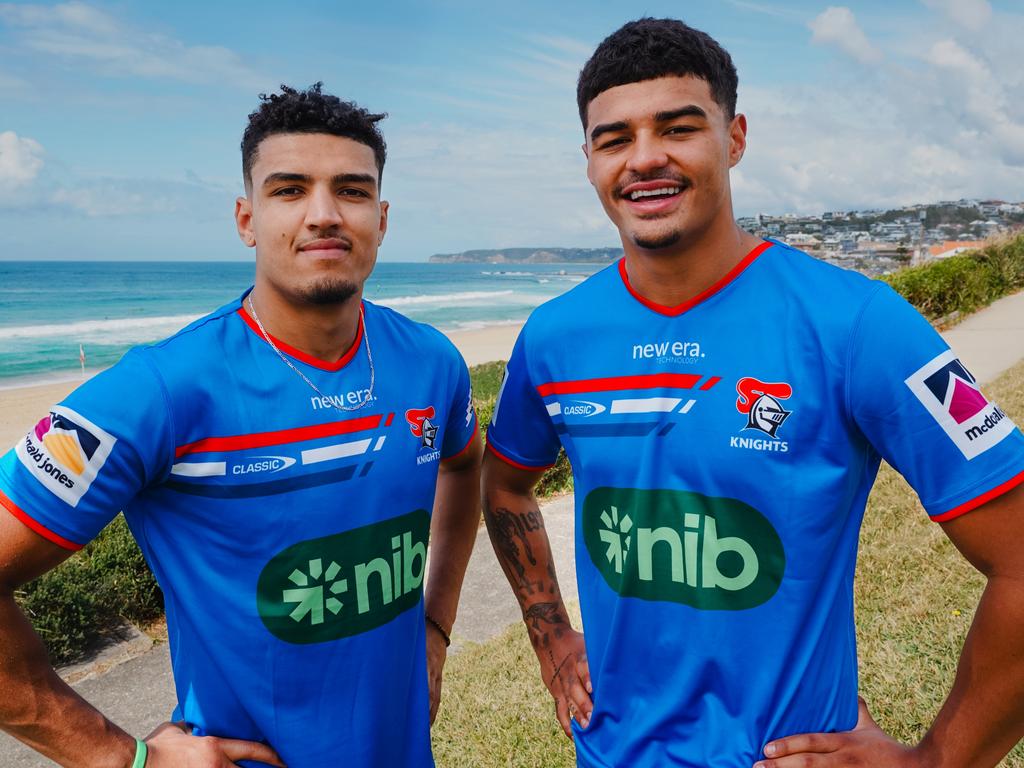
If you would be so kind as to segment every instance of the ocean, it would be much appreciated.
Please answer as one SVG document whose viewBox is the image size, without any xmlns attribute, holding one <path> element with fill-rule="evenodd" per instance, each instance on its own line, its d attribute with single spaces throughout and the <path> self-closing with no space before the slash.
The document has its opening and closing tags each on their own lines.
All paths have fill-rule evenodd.
<svg viewBox="0 0 1024 768">
<path fill-rule="evenodd" d="M 80 377 L 79 346 L 85 351 L 87 372 L 113 365 L 131 346 L 164 338 L 186 324 L 239 296 L 254 280 L 254 264 L 244 262 L 0 262 L 0 389 Z M 524 321 L 532 308 L 572 287 L 602 266 L 583 264 L 531 264 L 527 265 L 384 263 L 376 266 L 365 287 L 364 297 L 449 332 Z"/>
</svg>

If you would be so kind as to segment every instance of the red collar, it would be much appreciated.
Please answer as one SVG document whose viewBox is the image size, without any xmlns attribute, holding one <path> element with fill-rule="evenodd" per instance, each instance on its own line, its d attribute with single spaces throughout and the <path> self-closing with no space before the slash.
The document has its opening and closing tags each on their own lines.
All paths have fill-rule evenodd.
<svg viewBox="0 0 1024 768">
<path fill-rule="evenodd" d="M 307 354 L 267 333 L 267 335 L 282 352 L 302 362 L 319 369 L 334 372 L 340 370 L 351 361 L 358 349 L 364 335 L 363 318 L 364 313 L 360 312 L 356 336 L 351 346 L 340 359 L 334 362 L 329 362 Z M 249 327 L 253 331 L 263 340 L 263 335 L 253 318 L 248 314 L 243 305 L 238 308 L 237 313 Z"/>
</svg>

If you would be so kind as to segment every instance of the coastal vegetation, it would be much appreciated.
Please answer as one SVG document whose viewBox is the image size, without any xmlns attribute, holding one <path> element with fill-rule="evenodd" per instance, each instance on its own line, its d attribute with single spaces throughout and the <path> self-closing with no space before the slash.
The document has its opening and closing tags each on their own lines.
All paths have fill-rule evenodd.
<svg viewBox="0 0 1024 768">
<path fill-rule="evenodd" d="M 912 304 L 928 319 L 940 325 L 950 324 L 1006 295 L 1024 289 L 1024 232 L 1014 237 L 993 240 L 978 250 L 966 251 L 946 259 L 897 271 L 883 279 Z"/>
</svg>

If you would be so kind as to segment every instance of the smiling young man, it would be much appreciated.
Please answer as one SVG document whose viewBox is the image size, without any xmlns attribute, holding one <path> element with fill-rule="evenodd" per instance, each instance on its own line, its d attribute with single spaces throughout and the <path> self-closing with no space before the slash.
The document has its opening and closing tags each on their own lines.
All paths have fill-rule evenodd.
<svg viewBox="0 0 1024 768">
<path fill-rule="evenodd" d="M 737 228 L 728 175 L 746 150 L 747 119 L 735 113 L 737 78 L 730 56 L 709 36 L 674 20 L 645 19 L 627 24 L 602 42 L 580 75 L 577 94 L 590 180 L 623 242 L 625 258 L 535 311 L 516 343 L 494 413 L 484 465 L 485 515 L 497 554 L 517 596 L 560 722 L 575 738 L 579 765 L 597 767 L 796 768 L 803 766 L 994 766 L 1024 732 L 1024 646 L 1019 629 L 1024 618 L 1024 438 L 922 317 L 885 285 L 819 262 L 781 243 L 762 241 Z M 989 581 L 962 653 L 954 687 L 923 741 L 911 749 L 883 734 L 858 699 L 852 586 L 860 521 L 881 457 L 897 468 L 916 489 L 926 511 Z M 562 446 L 573 465 L 576 505 L 576 571 L 586 638 L 572 630 L 562 602 L 533 487 Z M 525 516 L 536 522 L 529 529 L 510 524 Z"/>
<path fill-rule="evenodd" d="M 386 148 L 376 124 L 382 117 L 322 92 L 318 84 L 305 92 L 284 88 L 252 113 L 241 144 L 246 195 L 235 204 L 239 236 L 256 251 L 256 285 L 241 297 L 158 344 L 136 349 L 58 404 L 0 464 L 0 561 L 0 726 L 62 765 L 119 768 L 285 764 L 292 768 L 433 765 L 428 729 L 437 708 L 445 650 L 478 521 L 480 447 L 465 363 L 443 335 L 361 298 L 386 229 L 388 206 L 379 195 Z M 37 637 L 13 601 L 14 588 L 59 563 L 91 538 L 121 509 L 164 591 L 178 709 L 144 741 L 134 739 L 97 712 L 54 674 Z M 424 598 L 428 535 L 432 567 Z"/>
</svg>

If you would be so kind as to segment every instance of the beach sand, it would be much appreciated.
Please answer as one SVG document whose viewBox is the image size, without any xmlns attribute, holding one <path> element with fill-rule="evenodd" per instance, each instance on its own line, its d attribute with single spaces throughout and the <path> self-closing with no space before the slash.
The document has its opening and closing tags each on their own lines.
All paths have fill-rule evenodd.
<svg viewBox="0 0 1024 768">
<path fill-rule="evenodd" d="M 32 426 L 49 413 L 50 407 L 58 402 L 79 385 L 81 381 L 73 381 L 0 390 L 0 455 L 16 443 Z M 486 327 L 475 330 L 447 333 L 463 355 L 469 366 L 496 360 L 507 360 L 521 326 L 517 324 Z"/>
</svg>

